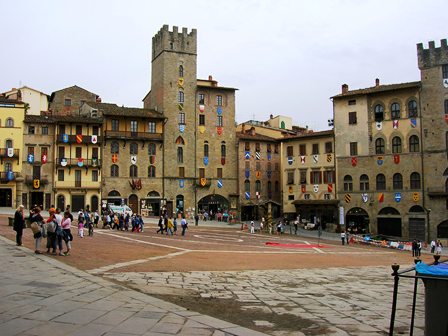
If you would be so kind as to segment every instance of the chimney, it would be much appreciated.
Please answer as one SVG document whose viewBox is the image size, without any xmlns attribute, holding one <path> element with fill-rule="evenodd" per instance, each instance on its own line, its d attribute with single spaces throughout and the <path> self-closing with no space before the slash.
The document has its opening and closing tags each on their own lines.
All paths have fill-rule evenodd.
<svg viewBox="0 0 448 336">
<path fill-rule="evenodd" d="M 343 84 L 342 87 L 342 93 L 344 93 L 348 91 L 348 85 L 347 84 Z"/>
<path fill-rule="evenodd" d="M 209 75 L 209 81 L 212 81 L 213 80 L 212 75 Z"/>
<path fill-rule="evenodd" d="M 96 100 L 96 102 L 100 102 L 103 100 L 99 97 L 97 97 Z"/>
<path fill-rule="evenodd" d="M 255 130 L 255 127 L 251 127 L 250 132 L 250 133 L 253 137 L 256 133 Z"/>
<path fill-rule="evenodd" d="M 376 87 L 378 87 L 380 85 L 380 81 L 379 78 L 376 78 L 375 83 L 376 83 Z"/>
<path fill-rule="evenodd" d="M 242 123 L 242 131 L 240 132 L 245 133 L 245 123 Z"/>
<path fill-rule="evenodd" d="M 270 119 L 273 119 L 273 115 L 271 113 L 270 115 Z"/>
</svg>

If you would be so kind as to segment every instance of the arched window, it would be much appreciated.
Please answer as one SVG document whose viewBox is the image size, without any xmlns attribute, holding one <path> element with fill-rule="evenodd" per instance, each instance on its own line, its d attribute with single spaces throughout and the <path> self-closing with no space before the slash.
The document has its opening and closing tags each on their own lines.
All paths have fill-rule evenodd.
<svg viewBox="0 0 448 336">
<path fill-rule="evenodd" d="M 13 144 L 12 140 L 8 139 L 8 141 L 7 139 L 5 143 L 6 147 L 7 148 L 13 148 Z"/>
<path fill-rule="evenodd" d="M 180 65 L 179 68 L 179 77 L 182 78 L 183 78 L 183 65 Z"/>
<path fill-rule="evenodd" d="M 184 102 L 184 92 L 180 91 L 178 93 L 178 102 Z"/>
<path fill-rule="evenodd" d="M 376 105 L 374 110 L 375 112 L 375 120 L 378 121 L 382 121 L 384 118 L 384 109 L 382 105 L 378 104 L 379 105 Z"/>
<path fill-rule="evenodd" d="M 250 180 L 245 180 L 244 183 L 244 190 L 246 191 L 250 191 Z"/>
<path fill-rule="evenodd" d="M 207 140 L 204 145 L 204 157 L 208 157 L 209 155 L 209 146 Z"/>
<path fill-rule="evenodd" d="M 154 166 L 149 166 L 148 169 L 148 177 L 156 177 L 156 167 Z"/>
<path fill-rule="evenodd" d="M 393 103 L 391 107 L 391 118 L 394 119 L 399 119 L 400 117 L 400 105 L 397 103 Z"/>
<path fill-rule="evenodd" d="M 393 189 L 395 190 L 399 190 L 403 189 L 403 182 L 402 175 L 399 173 L 397 173 L 393 175 Z"/>
<path fill-rule="evenodd" d="M 344 178 L 344 191 L 352 191 L 353 189 L 353 180 L 351 176 L 350 175 L 346 175 Z"/>
<path fill-rule="evenodd" d="M 118 165 L 112 165 L 111 168 L 111 177 L 119 177 L 119 169 Z"/>
<path fill-rule="evenodd" d="M 138 154 L 138 147 L 137 143 L 131 143 L 130 146 L 130 154 Z"/>
<path fill-rule="evenodd" d="M 419 137 L 416 135 L 412 135 L 409 140 L 409 148 L 410 152 L 418 152 L 420 151 L 419 146 Z"/>
<path fill-rule="evenodd" d="M 112 142 L 111 145 L 111 154 L 118 154 L 119 152 L 119 146 L 118 142 Z"/>
<path fill-rule="evenodd" d="M 368 191 L 369 189 L 369 178 L 366 174 L 362 174 L 360 177 L 360 190 L 363 191 Z"/>
<path fill-rule="evenodd" d="M 376 177 L 376 189 L 379 190 L 386 190 L 386 182 L 385 175 L 383 174 L 378 174 Z"/>
<path fill-rule="evenodd" d="M 7 118 L 6 121 L 6 127 L 14 127 L 14 120 L 11 118 Z"/>
<path fill-rule="evenodd" d="M 412 172 L 410 176 L 410 189 L 421 189 L 421 183 L 420 174 L 417 172 Z"/>
<path fill-rule="evenodd" d="M 156 155 L 156 145 L 152 143 L 148 145 L 148 155 Z"/>
<path fill-rule="evenodd" d="M 267 186 L 267 191 L 270 192 L 271 192 L 272 188 L 272 184 L 271 181 L 268 181 Z"/>
<path fill-rule="evenodd" d="M 177 162 L 179 163 L 183 163 L 183 149 L 182 147 L 178 147 L 177 150 Z"/>
<path fill-rule="evenodd" d="M 135 165 L 131 165 L 130 168 L 130 172 L 129 176 L 132 177 L 138 177 L 138 167 Z"/>
<path fill-rule="evenodd" d="M 385 154 L 385 142 L 383 138 L 378 138 L 375 142 L 375 146 L 376 154 Z"/>
<path fill-rule="evenodd" d="M 179 145 L 185 145 L 183 138 L 180 136 L 176 139 L 176 144 Z"/>
<path fill-rule="evenodd" d="M 392 153 L 401 153 L 402 151 L 402 145 L 401 138 L 399 137 L 394 137 L 392 140 Z"/>
<path fill-rule="evenodd" d="M 221 158 L 225 158 L 226 156 L 226 146 L 224 140 L 221 144 Z"/>
<path fill-rule="evenodd" d="M 258 179 L 255 183 L 255 190 L 257 191 L 261 191 L 261 183 Z"/>
<path fill-rule="evenodd" d="M 408 103 L 408 108 L 409 118 L 414 118 L 418 116 L 418 109 L 416 101 L 413 100 Z"/>
</svg>

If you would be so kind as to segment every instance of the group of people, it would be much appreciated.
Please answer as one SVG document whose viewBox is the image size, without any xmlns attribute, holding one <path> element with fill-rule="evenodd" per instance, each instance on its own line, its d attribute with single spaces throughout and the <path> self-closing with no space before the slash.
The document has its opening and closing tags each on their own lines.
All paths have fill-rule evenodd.
<svg viewBox="0 0 448 336">
<path fill-rule="evenodd" d="M 219 211 L 218 213 L 214 213 L 213 210 L 209 210 L 211 211 L 203 211 L 203 213 L 202 213 L 204 221 L 211 220 L 215 220 L 215 216 L 216 217 L 219 222 L 232 222 L 235 218 L 233 214 L 231 213 L 223 212 Z"/>
<path fill-rule="evenodd" d="M 138 233 L 143 232 L 144 224 L 143 219 L 141 215 L 133 214 L 131 217 L 128 213 L 124 214 L 116 213 L 109 211 L 104 214 L 103 219 L 103 229 L 109 229 L 113 230 L 115 229 L 123 231 L 129 231 L 130 228 L 132 232 L 136 232 Z"/>
<path fill-rule="evenodd" d="M 443 252 L 442 251 L 443 246 L 439 239 L 437 242 L 437 244 L 435 240 L 432 240 L 431 245 L 431 253 L 434 253 L 435 251 L 435 254 L 439 255 Z"/>
<path fill-rule="evenodd" d="M 178 228 L 178 224 L 176 218 L 169 218 L 167 214 L 163 214 L 165 215 L 160 216 L 158 223 L 159 229 L 155 232 L 158 233 L 164 234 L 165 231 L 168 236 L 170 232 L 171 234 L 172 235 L 177 235 Z M 180 223 L 182 230 L 181 236 L 185 236 L 185 233 L 188 228 L 188 224 L 185 218 L 185 216 L 183 216 L 180 222 Z"/>
<path fill-rule="evenodd" d="M 43 254 L 40 250 L 43 238 L 47 238 L 46 246 L 47 250 L 46 252 L 54 255 L 65 256 L 70 256 L 71 245 L 70 243 L 73 239 L 70 228 L 71 222 L 73 218 L 69 211 L 64 212 L 63 217 L 61 214 L 61 210 L 53 207 L 49 209 L 49 213 L 50 217 L 46 220 L 41 216 L 41 207 L 35 206 L 30 209 L 29 219 L 35 242 L 35 254 Z M 22 204 L 16 209 L 14 217 L 13 228 L 16 232 L 16 242 L 17 246 L 24 246 L 22 242 L 23 229 L 26 228 L 24 210 L 24 206 Z M 63 253 L 63 242 L 65 242 L 67 250 Z"/>
</svg>

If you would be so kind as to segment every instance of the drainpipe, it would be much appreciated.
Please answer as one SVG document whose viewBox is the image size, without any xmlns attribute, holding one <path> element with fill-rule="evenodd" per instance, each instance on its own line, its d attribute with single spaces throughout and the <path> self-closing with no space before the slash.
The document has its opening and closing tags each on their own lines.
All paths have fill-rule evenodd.
<svg viewBox="0 0 448 336">
<path fill-rule="evenodd" d="M 430 211 L 426 206 L 425 183 L 425 177 L 424 162 L 423 153 L 424 155 L 423 144 L 424 140 L 423 123 L 422 109 L 421 100 L 421 86 L 418 90 L 419 105 L 420 115 L 420 124 L 421 144 L 420 148 L 421 164 L 421 170 L 422 174 L 421 179 L 421 185 L 423 202 L 423 207 L 426 212 L 427 222 L 427 231 L 426 242 L 430 244 Z"/>
</svg>

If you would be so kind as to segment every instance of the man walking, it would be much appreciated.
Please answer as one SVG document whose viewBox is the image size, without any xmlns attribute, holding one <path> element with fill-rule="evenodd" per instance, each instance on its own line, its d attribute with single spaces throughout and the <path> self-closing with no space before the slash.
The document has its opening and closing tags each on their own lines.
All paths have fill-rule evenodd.
<svg viewBox="0 0 448 336">
<path fill-rule="evenodd" d="M 181 235 L 184 236 L 185 234 L 185 232 L 188 227 L 187 221 L 186 220 L 184 216 L 183 216 L 181 221 L 182 233 Z"/>
</svg>

